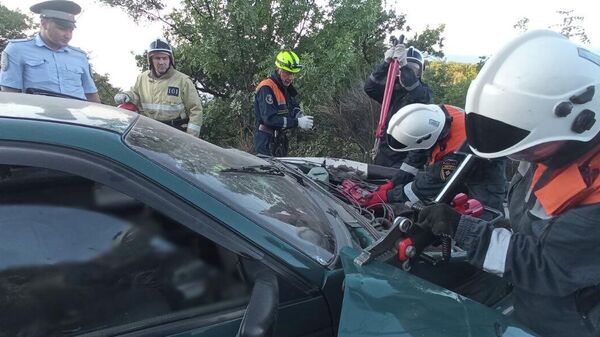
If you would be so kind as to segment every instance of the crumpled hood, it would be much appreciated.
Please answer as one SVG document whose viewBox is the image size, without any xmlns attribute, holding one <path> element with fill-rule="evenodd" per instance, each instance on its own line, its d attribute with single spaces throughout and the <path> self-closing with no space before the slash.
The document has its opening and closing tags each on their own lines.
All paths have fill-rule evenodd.
<svg viewBox="0 0 600 337">
<path fill-rule="evenodd" d="M 345 274 L 345 288 L 338 337 L 403 336 L 417 336 L 422 337 L 437 336 L 441 337 L 456 336 L 533 336 L 510 319 L 491 309 L 471 300 L 412 275 L 394 266 L 378 262 L 374 262 L 361 266 L 356 265 L 353 260 L 359 253 L 356 249 L 346 248 L 342 251 L 341 258 Z"/>
</svg>

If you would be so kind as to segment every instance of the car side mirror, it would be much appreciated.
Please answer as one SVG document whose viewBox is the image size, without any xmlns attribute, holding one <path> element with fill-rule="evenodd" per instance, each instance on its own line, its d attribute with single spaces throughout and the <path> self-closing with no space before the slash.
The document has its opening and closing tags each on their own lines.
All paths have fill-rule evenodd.
<svg viewBox="0 0 600 337">
<path fill-rule="evenodd" d="M 236 337 L 273 337 L 278 314 L 279 294 L 278 281 L 276 276 L 270 271 L 262 270 L 255 275 L 255 280 L 250 299 Z"/>
</svg>

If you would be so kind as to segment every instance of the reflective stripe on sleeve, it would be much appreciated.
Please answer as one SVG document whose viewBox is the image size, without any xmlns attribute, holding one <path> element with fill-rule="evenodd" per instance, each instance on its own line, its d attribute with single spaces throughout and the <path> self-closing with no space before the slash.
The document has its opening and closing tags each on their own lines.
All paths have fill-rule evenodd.
<svg viewBox="0 0 600 337">
<path fill-rule="evenodd" d="M 492 232 L 489 244 L 483 265 L 483 270 L 497 275 L 502 276 L 505 270 L 506 257 L 512 233 L 508 230 L 504 228 L 495 228 Z"/>
<path fill-rule="evenodd" d="M 403 189 L 404 193 L 411 202 L 416 202 L 420 201 L 420 200 L 413 191 L 412 188 L 413 182 L 409 182 L 411 183 L 406 184 Z"/>
<path fill-rule="evenodd" d="M 161 111 L 172 112 L 179 112 L 185 109 L 184 105 L 182 103 L 174 104 L 164 104 L 146 103 L 142 103 L 142 108 L 145 110 Z"/>
<path fill-rule="evenodd" d="M 416 175 L 419 171 L 419 169 L 412 166 L 408 164 L 404 163 L 403 162 L 400 168 L 402 170 L 413 175 Z"/>
<path fill-rule="evenodd" d="M 288 123 L 288 118 L 284 117 L 283 120 L 283 128 L 286 128 Z"/>
</svg>

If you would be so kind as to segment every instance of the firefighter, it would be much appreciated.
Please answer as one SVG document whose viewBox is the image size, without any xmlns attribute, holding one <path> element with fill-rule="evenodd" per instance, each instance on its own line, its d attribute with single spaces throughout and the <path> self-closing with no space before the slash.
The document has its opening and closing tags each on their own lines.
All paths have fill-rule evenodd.
<svg viewBox="0 0 600 337">
<path fill-rule="evenodd" d="M 197 89 L 188 76 L 176 70 L 172 49 L 168 42 L 162 39 L 157 39 L 152 41 L 147 52 L 149 69 L 138 75 L 136 82 L 131 91 L 116 94 L 114 99 L 117 104 L 125 106 L 129 103 L 133 103 L 139 112 L 144 115 L 186 132 L 199 138 L 202 124 L 202 108 Z"/>
<path fill-rule="evenodd" d="M 429 202 L 440 192 L 460 164 L 464 156 L 456 153 L 466 139 L 464 110 L 450 105 L 416 104 L 406 105 L 391 117 L 387 131 L 386 142 L 391 150 L 399 152 L 411 151 L 403 165 L 403 169 L 390 181 L 382 185 L 366 199 L 365 206 L 372 206 L 379 203 Z M 487 206 L 502 211 L 506 188 L 505 159 L 478 160 L 470 170 L 463 184 L 463 191 Z M 427 154 L 428 160 L 423 169 L 417 169 L 423 165 L 421 153 Z"/>
<path fill-rule="evenodd" d="M 459 214 L 443 203 L 427 207 L 419 215 L 419 225 L 435 234 L 451 235 L 458 246 L 467 251 L 470 264 L 500 276 L 513 284 L 515 318 L 542 336 L 600 336 L 600 328 L 600 148 L 600 92 L 600 56 L 576 45 L 560 34 L 543 29 L 526 33 L 512 41 L 487 61 L 469 88 L 466 101 L 466 129 L 468 141 L 475 154 L 485 158 L 497 158 L 505 156 L 521 161 L 518 171 L 512 179 L 509 197 L 510 226 L 495 226 L 483 220 Z"/>
<path fill-rule="evenodd" d="M 313 125 L 313 116 L 304 116 L 296 99 L 297 92 L 292 83 L 295 77 L 303 67 L 297 54 L 290 50 L 285 50 L 278 53 L 275 62 L 276 68 L 269 77 L 258 84 L 255 92 L 254 109 L 256 120 L 256 127 L 254 140 L 255 150 L 257 154 L 280 157 L 287 156 L 288 148 L 288 142 L 285 130 L 292 128 L 311 129 Z"/>
<path fill-rule="evenodd" d="M 2 53 L 0 64 L 0 87 L 2 91 L 30 93 L 43 92 L 60 94 L 79 99 L 100 103 L 100 99 L 93 77 L 87 55 L 83 50 L 69 45 L 75 26 L 75 16 L 81 12 L 81 7 L 74 2 L 63 0 L 43 1 L 30 7 L 31 11 L 40 15 L 40 33 L 31 38 L 11 40 Z"/>
<path fill-rule="evenodd" d="M 396 112 L 406 105 L 414 103 L 420 103 L 429 104 L 432 100 L 432 92 L 428 86 L 422 82 L 422 77 L 425 67 L 423 54 L 417 49 L 413 47 L 406 48 L 403 44 L 399 44 L 388 49 L 385 53 L 384 58 L 385 62 L 377 66 L 366 81 L 364 86 L 364 90 L 368 96 L 381 104 L 383 99 L 389 64 L 392 59 L 397 59 L 399 63 L 400 68 L 398 76 L 394 83 L 389 109 L 390 112 Z M 376 158 L 375 157 L 374 164 L 391 167 L 399 167 L 407 156 L 407 152 L 397 152 L 390 149 L 387 144 L 386 137 L 383 137 L 379 146 Z M 386 129 L 393 114 L 388 112 L 386 123 Z"/>
</svg>

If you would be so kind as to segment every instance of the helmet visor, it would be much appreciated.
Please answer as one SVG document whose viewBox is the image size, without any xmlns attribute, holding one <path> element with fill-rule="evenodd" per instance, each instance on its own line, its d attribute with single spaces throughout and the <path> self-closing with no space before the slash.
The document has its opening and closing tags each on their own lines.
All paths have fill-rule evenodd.
<svg viewBox="0 0 600 337">
<path fill-rule="evenodd" d="M 474 113 L 468 113 L 465 120 L 467 137 L 470 146 L 481 153 L 496 153 L 507 149 L 517 144 L 529 135 L 530 131 L 513 126 L 491 118 Z"/>
<path fill-rule="evenodd" d="M 386 134 L 386 137 L 388 145 L 392 150 L 400 152 L 406 151 L 407 150 L 403 150 L 408 146 L 398 141 L 392 136 L 390 134 Z"/>
</svg>

